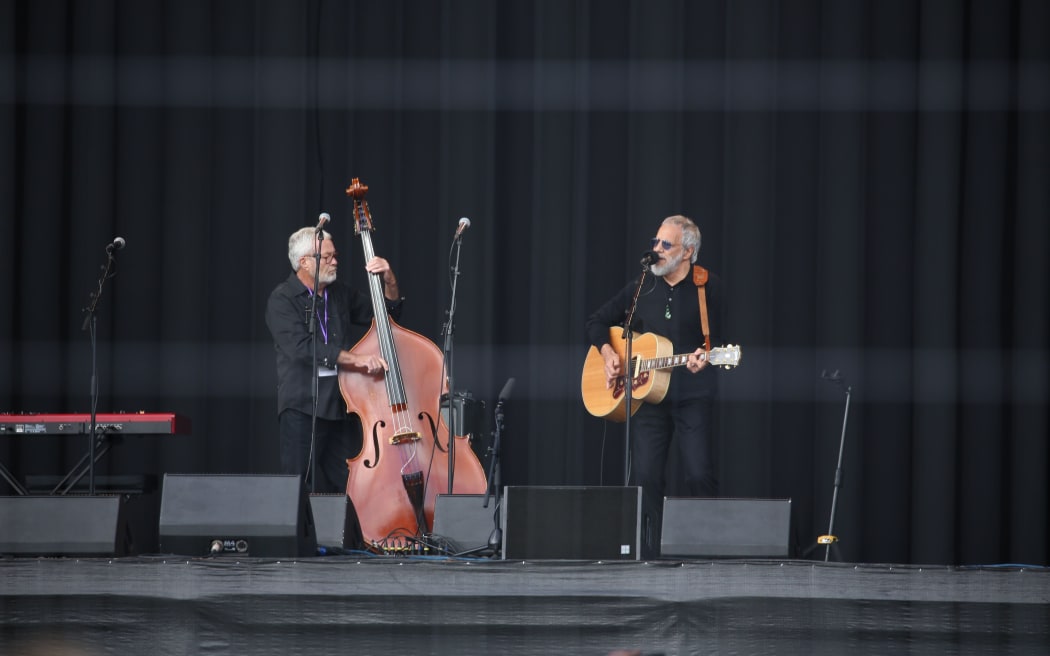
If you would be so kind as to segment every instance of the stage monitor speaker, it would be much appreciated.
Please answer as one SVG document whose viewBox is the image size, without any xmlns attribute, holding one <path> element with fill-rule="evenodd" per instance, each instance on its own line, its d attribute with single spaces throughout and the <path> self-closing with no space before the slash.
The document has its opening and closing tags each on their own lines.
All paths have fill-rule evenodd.
<svg viewBox="0 0 1050 656">
<path fill-rule="evenodd" d="M 490 455 L 488 451 L 491 441 L 487 426 L 485 408 L 485 401 L 474 398 L 472 391 L 468 390 L 454 393 L 452 399 L 453 418 L 449 419 L 449 410 L 447 399 L 442 398 L 441 414 L 451 432 L 456 435 L 467 436 L 472 450 L 482 465 L 483 470 L 487 472 Z"/>
<path fill-rule="evenodd" d="M 315 529 L 318 552 L 322 553 L 321 547 L 327 547 L 323 553 L 338 553 L 337 549 L 365 550 L 364 542 L 355 508 L 352 502 L 345 493 L 324 494 L 316 493 L 310 495 L 310 503 Z"/>
<path fill-rule="evenodd" d="M 346 525 L 346 514 L 348 510 L 347 495 L 338 493 L 328 494 L 313 493 L 309 495 L 311 510 L 314 522 L 317 544 L 321 546 L 342 548 L 344 544 L 344 533 Z"/>
<path fill-rule="evenodd" d="M 503 505 L 503 538 L 502 553 L 504 559 L 637 560 L 654 556 L 657 542 L 654 536 L 653 512 L 643 507 L 641 487 L 617 487 L 506 486 Z"/>
<path fill-rule="evenodd" d="M 156 504 L 152 504 L 152 520 L 150 524 L 149 499 L 130 498 L 119 495 L 101 495 L 97 496 L 34 496 L 0 497 L 0 553 L 15 555 L 54 555 L 123 556 L 154 551 L 156 544 Z"/>
<path fill-rule="evenodd" d="M 317 555 L 316 532 L 308 496 L 299 475 L 202 475 L 168 474 L 163 477 L 159 525 L 159 548 L 161 552 L 193 556 L 232 554 L 255 557 L 300 557 Z"/>
<path fill-rule="evenodd" d="M 790 556 L 791 499 L 701 498 L 679 498 L 665 497 L 661 538 L 661 557 L 786 557 Z"/>
<path fill-rule="evenodd" d="M 495 527 L 494 519 L 496 499 L 490 495 L 487 509 L 483 506 L 485 495 L 465 494 L 441 494 L 436 497 L 433 534 L 439 540 L 447 540 L 451 551 L 458 553 L 477 549 L 488 546 L 488 541 Z"/>
</svg>

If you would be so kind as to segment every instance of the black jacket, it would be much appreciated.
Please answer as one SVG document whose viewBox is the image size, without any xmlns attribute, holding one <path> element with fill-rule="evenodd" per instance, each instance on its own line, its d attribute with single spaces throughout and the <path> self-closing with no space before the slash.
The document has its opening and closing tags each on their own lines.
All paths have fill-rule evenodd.
<svg viewBox="0 0 1050 656">
<path fill-rule="evenodd" d="M 278 381 L 277 393 L 278 413 L 290 408 L 309 414 L 313 412 L 311 379 L 313 374 L 312 345 L 307 321 L 311 302 L 310 290 L 293 273 L 274 289 L 268 300 L 265 319 L 274 341 Z M 340 350 L 349 350 L 364 336 L 373 318 L 371 298 L 337 281 L 326 287 L 322 297 L 317 300 L 317 359 L 320 366 L 334 366 Z M 346 415 L 346 406 L 339 389 L 336 375 L 319 379 L 318 418 L 339 419 Z M 396 320 L 400 315 L 403 300 L 391 301 L 385 298 L 388 312 Z"/>
</svg>

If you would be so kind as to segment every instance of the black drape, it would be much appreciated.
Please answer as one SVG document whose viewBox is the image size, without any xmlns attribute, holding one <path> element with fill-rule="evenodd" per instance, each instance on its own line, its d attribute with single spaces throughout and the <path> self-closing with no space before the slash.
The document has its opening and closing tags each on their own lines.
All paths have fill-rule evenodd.
<svg viewBox="0 0 1050 656">
<path fill-rule="evenodd" d="M 0 290 L 0 411 L 87 412 L 90 354 L 82 317 L 112 237 L 128 241 L 98 306 L 101 411 L 179 411 L 195 422 L 192 437 L 125 439 L 99 463 L 105 472 L 263 472 L 277 470 L 274 362 L 262 312 L 267 294 L 287 273 L 286 236 L 327 210 L 342 258 L 341 276 L 363 287 L 360 248 L 352 233 L 345 188 L 354 176 L 369 184 L 377 251 L 394 263 L 407 301 L 401 323 L 438 341 L 449 299 L 449 249 L 459 216 L 473 219 L 463 244 L 455 329 L 455 386 L 491 403 L 509 376 L 518 379 L 507 412 L 503 482 L 514 484 L 619 484 L 623 469 L 621 428 L 586 416 L 578 397 L 586 315 L 627 281 L 662 217 L 681 212 L 695 219 L 704 234 L 700 262 L 722 275 L 731 300 L 724 335 L 743 346 L 742 366 L 723 375 L 719 423 L 721 488 L 727 496 L 792 497 L 800 548 L 826 530 L 844 412 L 844 390 L 819 379 L 822 371 L 839 371 L 852 391 L 836 526 L 844 559 L 863 561 L 965 564 L 1050 561 L 1047 428 L 1050 171 L 1050 8 L 1039 0 L 895 0 L 836 2 L 815 0 L 403 1 L 8 0 L 0 4 L 0 235 L 7 247 Z M 85 450 L 81 439 L 3 437 L 0 460 L 21 476 L 64 472 Z"/>
</svg>

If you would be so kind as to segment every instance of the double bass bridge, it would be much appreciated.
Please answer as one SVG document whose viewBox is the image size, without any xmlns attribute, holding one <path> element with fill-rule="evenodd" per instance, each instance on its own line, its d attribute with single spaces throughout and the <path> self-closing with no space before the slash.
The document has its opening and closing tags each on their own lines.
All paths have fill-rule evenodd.
<svg viewBox="0 0 1050 656">
<path fill-rule="evenodd" d="M 390 438 L 389 442 L 393 445 L 398 445 L 409 442 L 418 441 L 422 438 L 421 434 L 417 431 L 409 429 L 401 429 L 393 434 Z"/>
</svg>

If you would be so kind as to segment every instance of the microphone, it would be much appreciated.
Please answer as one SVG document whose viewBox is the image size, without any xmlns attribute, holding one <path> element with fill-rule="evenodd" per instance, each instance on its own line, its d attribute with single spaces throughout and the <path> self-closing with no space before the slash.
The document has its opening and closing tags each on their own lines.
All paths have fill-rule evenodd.
<svg viewBox="0 0 1050 656">
<path fill-rule="evenodd" d="M 837 369 L 829 373 L 826 369 L 821 372 L 820 378 L 833 384 L 839 387 L 844 388 L 849 392 L 849 387 L 844 376 Z"/>
<path fill-rule="evenodd" d="M 461 217 L 459 221 L 457 229 L 455 233 L 454 240 L 460 239 L 463 233 L 470 227 L 471 223 L 470 219 L 466 217 Z"/>
<path fill-rule="evenodd" d="M 121 237 L 117 236 L 111 243 L 106 246 L 106 252 L 111 253 L 115 250 L 120 250 L 124 248 L 126 244 L 125 240 Z"/>
<path fill-rule="evenodd" d="M 649 266 L 658 262 L 659 262 L 660 258 L 659 254 L 654 251 L 648 251 L 642 256 L 641 263 L 644 266 Z"/>
<path fill-rule="evenodd" d="M 318 225 L 316 229 L 321 230 L 325 224 L 329 222 L 331 218 L 329 214 L 324 212 L 319 215 Z"/>
<path fill-rule="evenodd" d="M 511 393 L 515 384 L 515 378 L 511 377 L 507 381 L 499 395 L 498 399 L 498 403 L 502 403 L 509 399 Z"/>
</svg>

